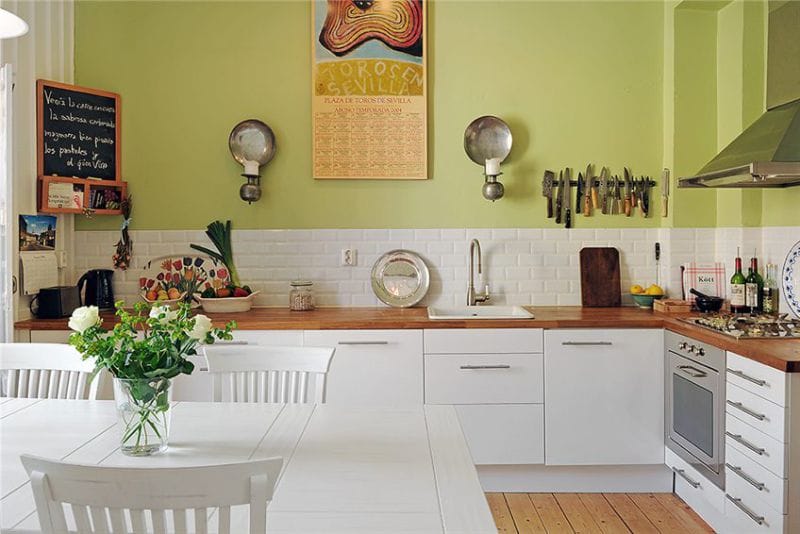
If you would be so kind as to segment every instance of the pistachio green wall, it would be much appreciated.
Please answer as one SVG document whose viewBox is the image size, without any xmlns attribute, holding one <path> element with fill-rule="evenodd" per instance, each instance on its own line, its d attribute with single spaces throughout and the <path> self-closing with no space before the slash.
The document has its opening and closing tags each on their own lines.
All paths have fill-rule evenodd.
<svg viewBox="0 0 800 534">
<path fill-rule="evenodd" d="M 626 164 L 636 172 L 658 176 L 662 167 L 662 5 L 651 2 L 509 2 L 433 1 L 428 8 L 430 179 L 422 182 L 388 181 L 315 181 L 311 178 L 310 97 L 310 4 L 306 1 L 193 3 L 111 2 L 78 2 L 76 8 L 76 83 L 120 92 L 123 103 L 123 171 L 135 200 L 133 228 L 202 228 L 209 220 L 231 218 L 239 228 L 365 227 L 554 227 L 545 217 L 539 184 L 544 168 L 583 167 L 590 161 L 610 166 L 619 173 Z M 481 199 L 482 170 L 466 158 L 462 146 L 464 128 L 474 117 L 494 113 L 511 124 L 515 144 L 502 178 L 507 197 L 494 204 Z M 227 135 L 235 123 L 249 117 L 259 117 L 275 130 L 279 147 L 276 158 L 262 170 L 264 193 L 262 200 L 249 206 L 238 198 L 241 169 L 228 154 Z M 576 220 L 576 226 L 658 226 L 660 219 L 607 217 Z M 102 218 L 78 223 L 80 229 L 117 228 L 119 220 Z"/>
</svg>

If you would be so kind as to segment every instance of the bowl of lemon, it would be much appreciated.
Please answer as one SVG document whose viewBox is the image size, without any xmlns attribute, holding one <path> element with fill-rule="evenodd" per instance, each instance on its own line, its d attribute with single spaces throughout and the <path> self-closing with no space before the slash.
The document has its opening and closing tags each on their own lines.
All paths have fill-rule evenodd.
<svg viewBox="0 0 800 534">
<path fill-rule="evenodd" d="M 664 291 L 660 286 L 653 284 L 646 288 L 638 284 L 636 284 L 630 287 L 630 293 L 634 301 L 639 308 L 650 309 L 653 307 L 653 302 L 664 297 Z"/>
</svg>

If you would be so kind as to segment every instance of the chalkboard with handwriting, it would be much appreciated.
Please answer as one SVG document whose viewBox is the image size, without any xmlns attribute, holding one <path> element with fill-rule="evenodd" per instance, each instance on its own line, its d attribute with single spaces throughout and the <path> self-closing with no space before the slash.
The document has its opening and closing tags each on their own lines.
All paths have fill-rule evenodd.
<svg viewBox="0 0 800 534">
<path fill-rule="evenodd" d="M 38 139 L 37 164 L 39 176 L 53 176 L 102 179 L 112 181 L 121 181 L 120 170 L 120 96 L 114 93 L 43 80 L 37 80 L 37 129 Z"/>
</svg>

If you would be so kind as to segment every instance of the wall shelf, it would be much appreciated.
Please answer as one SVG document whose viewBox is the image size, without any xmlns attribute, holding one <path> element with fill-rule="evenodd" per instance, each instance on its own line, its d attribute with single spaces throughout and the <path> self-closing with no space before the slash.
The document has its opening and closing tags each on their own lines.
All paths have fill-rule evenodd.
<svg viewBox="0 0 800 534">
<path fill-rule="evenodd" d="M 38 179 L 38 211 L 42 213 L 63 214 L 108 215 L 121 215 L 121 202 L 127 197 L 127 181 L 116 181 L 53 176 L 43 176 Z"/>
</svg>

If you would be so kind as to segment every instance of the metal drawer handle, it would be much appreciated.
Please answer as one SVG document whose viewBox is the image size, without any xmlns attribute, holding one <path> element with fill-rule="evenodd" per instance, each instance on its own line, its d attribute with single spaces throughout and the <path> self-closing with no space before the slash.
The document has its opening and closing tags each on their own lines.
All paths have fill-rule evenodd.
<svg viewBox="0 0 800 534">
<path fill-rule="evenodd" d="M 496 365 L 461 365 L 459 369 L 466 370 L 482 370 L 503 369 L 510 369 L 511 366 L 507 364 L 498 364 Z"/>
<path fill-rule="evenodd" d="M 686 374 L 692 377 L 696 378 L 700 378 L 707 377 L 707 373 L 693 366 L 687 365 L 680 365 L 676 367 Z"/>
<path fill-rule="evenodd" d="M 743 439 L 741 435 L 732 433 L 726 430 L 725 435 L 731 438 L 745 447 L 759 455 L 764 455 L 766 451 L 764 448 L 760 448 Z"/>
<path fill-rule="evenodd" d="M 678 469 L 673 467 L 671 470 L 682 478 L 694 488 L 696 489 L 700 487 L 700 482 L 693 480 L 687 475 L 683 469 Z"/>
<path fill-rule="evenodd" d="M 758 379 L 750 376 L 741 371 L 730 368 L 726 368 L 727 372 L 746 380 L 759 386 L 764 386 L 768 383 L 764 380 Z"/>
<path fill-rule="evenodd" d="M 738 466 L 734 466 L 731 464 L 726 462 L 726 466 L 731 470 L 738 475 L 747 482 L 753 486 L 760 491 L 764 491 L 765 485 L 766 484 L 758 482 L 747 474 L 743 472 L 742 468 Z"/>
<path fill-rule="evenodd" d="M 337 345 L 387 345 L 390 343 L 387 341 L 339 341 Z"/>
<path fill-rule="evenodd" d="M 732 502 L 743 512 L 755 522 L 760 525 L 764 525 L 765 517 L 763 516 L 759 516 L 753 512 L 747 507 L 743 504 L 740 498 L 733 497 L 726 493 L 726 498 Z"/>
<path fill-rule="evenodd" d="M 614 343 L 607 341 L 588 341 L 584 342 L 580 341 L 564 341 L 561 346 L 610 346 Z"/>
<path fill-rule="evenodd" d="M 763 421 L 766 419 L 766 415 L 758 413 L 746 407 L 740 402 L 735 402 L 728 399 L 727 404 L 728 404 L 748 415 L 759 420 L 759 421 Z"/>
<path fill-rule="evenodd" d="M 236 346 L 249 345 L 249 341 L 218 341 L 213 344 L 216 346 Z"/>
</svg>

